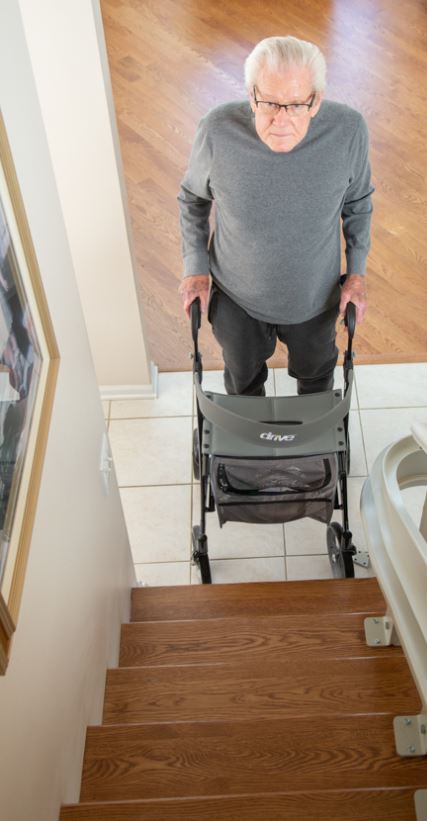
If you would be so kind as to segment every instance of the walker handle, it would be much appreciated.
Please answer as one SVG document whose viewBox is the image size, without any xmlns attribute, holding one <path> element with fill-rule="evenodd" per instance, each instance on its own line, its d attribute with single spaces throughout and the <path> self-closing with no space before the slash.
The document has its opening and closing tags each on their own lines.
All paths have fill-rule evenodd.
<svg viewBox="0 0 427 821">
<path fill-rule="evenodd" d="M 200 299 L 198 296 L 191 304 L 190 309 L 191 327 L 192 337 L 194 344 L 197 350 L 197 345 L 198 331 L 201 325 L 201 304 Z"/>
<path fill-rule="evenodd" d="M 353 302 L 348 302 L 346 308 L 344 320 L 344 323 L 348 330 L 349 343 L 353 338 L 356 327 L 356 307 Z"/>
</svg>

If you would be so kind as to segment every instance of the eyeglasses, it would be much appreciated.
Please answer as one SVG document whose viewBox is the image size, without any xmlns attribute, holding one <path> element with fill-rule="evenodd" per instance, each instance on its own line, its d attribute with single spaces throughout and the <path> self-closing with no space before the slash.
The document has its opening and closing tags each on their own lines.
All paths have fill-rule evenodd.
<svg viewBox="0 0 427 821">
<path fill-rule="evenodd" d="M 293 118 L 300 117 L 307 113 L 312 107 L 317 93 L 314 92 L 307 103 L 300 103 L 280 104 L 276 102 L 273 102 L 258 100 L 256 96 L 256 88 L 254 85 L 253 90 L 253 95 L 255 104 L 257 109 L 260 113 L 267 114 L 271 116 L 277 115 L 281 109 L 285 109 L 286 113 Z"/>
</svg>

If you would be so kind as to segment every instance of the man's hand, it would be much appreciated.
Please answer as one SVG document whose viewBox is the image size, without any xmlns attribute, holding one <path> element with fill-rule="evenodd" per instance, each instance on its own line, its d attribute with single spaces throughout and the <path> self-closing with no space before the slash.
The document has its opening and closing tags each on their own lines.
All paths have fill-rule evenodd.
<svg viewBox="0 0 427 821">
<path fill-rule="evenodd" d="M 341 291 L 340 309 L 340 315 L 344 317 L 346 308 L 348 302 L 353 302 L 356 308 L 356 323 L 361 323 L 365 315 L 367 308 L 367 297 L 365 281 L 365 276 L 358 274 L 351 274 L 347 276 Z"/>
<path fill-rule="evenodd" d="M 201 308 L 202 314 L 207 311 L 209 291 L 209 275 L 194 275 L 183 278 L 178 290 L 182 297 L 184 310 L 189 318 L 190 314 L 190 307 L 193 301 L 198 297 L 200 298 Z"/>
</svg>

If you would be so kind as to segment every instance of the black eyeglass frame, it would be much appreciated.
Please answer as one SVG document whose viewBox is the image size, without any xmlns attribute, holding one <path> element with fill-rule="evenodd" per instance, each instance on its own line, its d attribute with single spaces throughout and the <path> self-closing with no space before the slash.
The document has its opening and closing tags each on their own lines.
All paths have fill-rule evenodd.
<svg viewBox="0 0 427 821">
<path fill-rule="evenodd" d="M 316 96 L 316 92 L 313 93 L 308 103 L 295 103 L 281 104 L 273 101 L 257 100 L 256 93 L 256 87 L 254 84 L 253 89 L 253 95 L 255 104 L 257 108 L 260 103 L 263 103 L 269 105 L 273 105 L 277 107 L 277 110 L 273 113 L 277 114 L 283 107 L 288 114 L 288 109 L 295 109 L 296 106 L 300 107 L 303 106 L 307 108 L 307 112 L 310 111 L 313 106 Z"/>
</svg>

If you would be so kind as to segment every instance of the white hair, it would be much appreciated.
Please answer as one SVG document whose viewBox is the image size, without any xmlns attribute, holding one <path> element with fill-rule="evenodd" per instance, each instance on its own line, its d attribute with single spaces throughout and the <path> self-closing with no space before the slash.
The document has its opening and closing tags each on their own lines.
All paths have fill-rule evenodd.
<svg viewBox="0 0 427 821">
<path fill-rule="evenodd" d="M 270 37 L 262 40 L 256 45 L 245 61 L 245 81 L 247 89 L 251 91 L 256 84 L 260 73 L 264 67 L 274 70 L 280 71 L 289 66 L 308 66 L 311 72 L 314 92 L 322 92 L 326 84 L 326 64 L 324 56 L 318 47 L 313 43 L 290 36 L 284 37 Z"/>
</svg>

